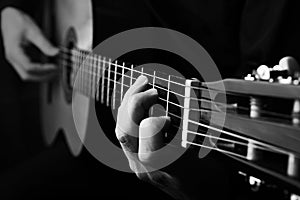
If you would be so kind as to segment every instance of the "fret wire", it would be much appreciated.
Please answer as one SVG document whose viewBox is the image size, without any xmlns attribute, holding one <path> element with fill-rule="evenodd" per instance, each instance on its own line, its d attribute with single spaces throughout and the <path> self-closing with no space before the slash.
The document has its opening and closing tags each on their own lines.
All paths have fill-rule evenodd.
<svg viewBox="0 0 300 200">
<path fill-rule="evenodd" d="M 116 81 L 117 73 L 117 69 L 116 65 L 117 65 L 117 61 L 116 59 L 115 64 L 116 64 L 114 69 L 114 84 L 113 89 L 114 87 L 113 94 L 113 107 L 112 105 L 113 109 L 115 109 L 115 104 L 116 92 L 115 94 L 116 88 Z"/>
<path fill-rule="evenodd" d="M 98 74 L 97 59 L 94 59 L 94 66 L 97 66 L 92 68 L 94 68 L 95 75 L 93 76 L 92 87 L 92 95 L 95 96 L 96 94 L 96 89 L 95 91 L 96 87 L 95 86 L 96 78 Z M 97 101 L 97 97 L 96 95 L 96 99 Z"/>
<path fill-rule="evenodd" d="M 98 59 L 97 66 L 98 70 L 97 71 L 96 86 L 95 85 L 96 89 L 96 93 L 97 91 L 96 98 L 98 102 L 99 100 L 99 96 L 100 90 L 99 92 L 100 88 L 99 89 L 100 85 L 101 71 L 100 61 L 101 59 L 101 56 L 98 56 L 97 61 Z"/>
<path fill-rule="evenodd" d="M 123 97 L 124 83 L 124 69 L 125 63 L 123 62 L 122 72 L 121 81 L 121 96 L 120 97 L 122 103 Z"/>
<path fill-rule="evenodd" d="M 73 57 L 73 54 L 70 54 L 72 55 L 68 55 L 70 56 L 69 59 L 73 65 L 73 62 L 75 66 L 77 62 L 76 63 L 76 58 Z M 72 70 L 71 73 L 70 77 L 71 75 L 70 79 L 72 84 L 74 79 L 75 81 L 74 76 L 75 71 L 74 73 L 75 70 Z"/>
<path fill-rule="evenodd" d="M 81 66 L 80 64 L 80 89 L 83 93 L 84 92 L 83 89 L 83 67 L 84 63 L 83 62 Z M 81 53 L 80 58 L 81 59 L 83 60 L 83 56 Z"/>
<path fill-rule="evenodd" d="M 92 59 L 92 55 L 89 56 L 90 58 L 88 69 L 92 69 L 89 71 L 92 71 L 93 73 L 90 74 L 88 82 L 89 83 L 88 86 L 88 88 L 89 86 L 88 91 L 90 94 L 89 96 L 93 96 L 92 89 L 92 83 L 93 77 L 94 71 L 93 71 L 94 67 L 92 67 L 94 62 L 94 59 Z"/>
<path fill-rule="evenodd" d="M 83 86 L 83 91 L 86 95 L 87 93 L 87 87 L 86 78 L 87 74 L 83 73 L 86 69 L 87 71 L 86 66 L 86 65 L 89 61 L 89 59 L 88 55 L 87 55 L 84 61 L 82 62 L 84 62 L 82 66 L 83 72 L 82 70 L 83 76 L 82 82 Z"/>
<path fill-rule="evenodd" d="M 99 56 L 95 55 L 94 54 L 95 60 L 94 65 L 95 67 L 94 72 L 95 70 L 95 74 L 93 80 L 93 94 L 95 97 L 96 101 L 98 101 L 99 100 L 97 94 L 98 96 L 97 78 L 98 80 L 99 75 L 98 71 L 100 70 L 98 66 L 98 61 L 99 61 L 97 57 Z"/>
<path fill-rule="evenodd" d="M 168 80 L 167 94 L 166 110 L 166 116 L 168 116 L 169 104 L 169 100 L 170 86 L 170 74 L 168 77 L 169 82 Z"/>
<path fill-rule="evenodd" d="M 85 68 L 86 63 L 88 62 L 88 58 L 86 58 L 81 68 L 82 68 L 82 89 L 83 93 L 86 94 L 86 85 L 85 78 L 86 74 L 84 73 L 83 73 L 86 69 Z"/>
<path fill-rule="evenodd" d="M 105 62 L 103 62 L 102 65 L 103 65 L 102 68 L 102 78 L 101 82 L 102 80 L 101 87 L 101 103 L 104 103 L 104 85 L 105 81 L 104 83 L 105 79 L 104 80 L 105 76 Z M 104 60 L 107 58 L 103 57 L 103 61 Z M 100 58 L 101 60 L 101 57 Z"/>
<path fill-rule="evenodd" d="M 108 75 L 107 88 L 110 88 L 110 80 L 111 66 L 111 59 L 109 59 L 109 62 Z M 107 92 L 106 105 L 109 106 L 109 96 L 110 92 L 109 94 L 109 89 L 107 89 Z"/>
<path fill-rule="evenodd" d="M 130 87 L 133 83 L 133 65 L 131 65 L 131 68 L 130 73 L 131 71 L 130 80 Z"/>
<path fill-rule="evenodd" d="M 88 96 L 91 96 L 91 90 L 90 92 L 91 86 L 91 82 L 92 74 L 94 73 L 90 73 L 90 76 L 86 76 L 86 81 L 85 79 L 86 85 L 86 90 L 88 94 Z M 86 66 L 87 70 L 92 71 L 88 69 L 92 68 L 91 67 L 92 63 L 91 55 L 88 55 L 88 63 L 87 61 L 88 66 L 87 67 Z"/>
<path fill-rule="evenodd" d="M 88 85 L 88 90 L 89 96 L 92 96 L 91 89 L 91 83 L 92 77 L 94 73 L 91 69 L 90 71 L 93 73 L 90 73 L 90 75 L 87 81 L 86 79 L 86 82 L 88 83 L 87 87 Z M 93 68 L 91 67 L 93 64 L 91 57 L 91 55 L 89 55 L 89 64 L 88 62 L 89 66 L 87 68 L 88 70 Z"/>
<path fill-rule="evenodd" d="M 153 79 L 152 84 L 153 88 L 152 86 L 153 90 L 155 87 L 154 88 L 155 84 L 156 71 L 154 69 L 153 74 Z M 154 109 L 152 105 L 151 109 L 150 114 L 151 112 L 151 116 L 153 116 Z"/>
<path fill-rule="evenodd" d="M 84 78 L 83 80 L 84 75 L 83 71 L 84 69 L 84 65 L 86 61 L 83 61 L 82 65 L 80 66 L 81 74 L 81 90 L 84 94 Z M 83 54 L 81 58 L 83 59 Z"/>
</svg>

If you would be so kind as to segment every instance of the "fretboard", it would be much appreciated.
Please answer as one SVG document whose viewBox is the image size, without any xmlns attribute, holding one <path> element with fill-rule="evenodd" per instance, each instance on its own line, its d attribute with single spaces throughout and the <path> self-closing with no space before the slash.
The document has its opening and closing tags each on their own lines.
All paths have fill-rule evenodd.
<svg viewBox="0 0 300 200">
<path fill-rule="evenodd" d="M 274 152 L 281 155 L 296 156 L 290 152 L 285 150 L 258 140 L 227 130 L 210 123 L 210 118 L 204 116 L 211 116 L 212 113 L 216 113 L 221 116 L 225 114 L 228 109 L 236 109 L 235 105 L 229 105 L 221 102 L 217 102 L 210 97 L 210 91 L 208 87 L 196 80 L 168 74 L 149 68 L 146 69 L 114 60 L 86 51 L 75 49 L 63 49 L 61 52 L 61 58 L 60 62 L 62 67 L 70 69 L 70 84 L 75 91 L 92 98 L 101 103 L 114 109 L 118 108 L 121 103 L 125 93 L 140 75 L 145 75 L 148 79 L 148 87 L 158 89 L 158 102 L 161 106 L 155 109 L 150 109 L 151 115 L 163 115 L 170 116 L 174 127 L 181 132 L 180 137 L 176 136 L 172 139 L 177 139 L 183 147 L 193 146 L 197 146 L 218 151 L 228 155 L 244 159 L 250 161 L 253 159 L 253 149 L 257 149 L 268 152 Z M 217 133 L 222 133 L 222 138 L 213 134 L 207 134 L 207 130 Z M 215 141 L 209 144 L 205 140 Z"/>
<path fill-rule="evenodd" d="M 70 84 L 74 90 L 107 105 L 112 107 L 114 109 L 119 105 L 122 100 L 125 93 L 140 75 L 148 77 L 149 87 L 156 88 L 162 94 L 161 101 L 165 101 L 166 107 L 166 112 L 168 112 L 170 104 L 177 104 L 170 99 L 170 94 L 183 98 L 185 94 L 186 80 L 182 77 L 171 75 L 151 69 L 140 68 L 133 65 L 129 65 L 123 62 L 121 63 L 116 60 L 112 60 L 103 56 L 92 53 L 92 52 L 75 49 L 67 50 L 69 49 L 64 49 L 61 54 L 61 62 L 62 67 L 71 69 L 70 76 Z"/>
</svg>

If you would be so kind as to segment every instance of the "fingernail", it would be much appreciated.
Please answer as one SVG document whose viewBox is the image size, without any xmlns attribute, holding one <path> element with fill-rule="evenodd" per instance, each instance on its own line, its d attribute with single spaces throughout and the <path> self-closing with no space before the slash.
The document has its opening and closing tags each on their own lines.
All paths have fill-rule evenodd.
<svg viewBox="0 0 300 200">
<path fill-rule="evenodd" d="M 154 88 L 150 89 L 149 90 L 151 94 L 156 95 L 158 94 L 157 90 Z"/>
<path fill-rule="evenodd" d="M 138 77 L 140 78 L 137 79 L 139 79 L 141 83 L 145 84 L 148 83 L 148 80 L 146 76 L 142 75 Z"/>
</svg>

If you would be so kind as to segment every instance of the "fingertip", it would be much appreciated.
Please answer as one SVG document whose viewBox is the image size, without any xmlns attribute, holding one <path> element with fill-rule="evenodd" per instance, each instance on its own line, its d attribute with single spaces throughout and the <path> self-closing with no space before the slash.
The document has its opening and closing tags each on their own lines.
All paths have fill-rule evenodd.
<svg viewBox="0 0 300 200">
<path fill-rule="evenodd" d="M 148 78 L 146 76 L 142 75 L 140 75 L 137 79 L 136 81 L 137 83 L 146 84 L 148 83 Z"/>
<path fill-rule="evenodd" d="M 148 91 L 150 94 L 157 95 L 158 93 L 157 89 L 153 88 L 151 89 L 148 90 Z"/>
</svg>

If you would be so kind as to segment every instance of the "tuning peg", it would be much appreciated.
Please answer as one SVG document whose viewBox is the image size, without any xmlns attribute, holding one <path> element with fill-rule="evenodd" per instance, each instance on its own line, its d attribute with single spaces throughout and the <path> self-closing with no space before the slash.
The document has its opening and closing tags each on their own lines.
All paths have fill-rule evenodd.
<svg viewBox="0 0 300 200">
<path fill-rule="evenodd" d="M 279 66 L 281 65 L 275 65 L 272 69 L 272 71 L 284 71 L 285 69 L 286 68 Z"/>
<path fill-rule="evenodd" d="M 249 176 L 249 184 L 251 188 L 251 190 L 255 192 L 259 191 L 261 186 L 263 183 L 263 181 L 262 180 L 257 178 L 253 176 Z"/>
<path fill-rule="evenodd" d="M 257 74 L 259 79 L 264 80 L 269 80 L 270 78 L 270 70 L 268 66 L 264 65 L 261 65 L 257 68 L 256 73 Z"/>
<path fill-rule="evenodd" d="M 256 79 L 251 75 L 253 74 L 247 74 L 247 76 L 243 78 L 245 79 L 243 80 L 253 81 Z"/>
<path fill-rule="evenodd" d="M 288 75 L 289 75 L 293 77 L 296 73 L 300 73 L 300 68 L 298 63 L 295 58 L 288 56 L 283 58 L 279 61 L 279 65 L 282 70 L 286 70 L 288 71 Z"/>
<path fill-rule="evenodd" d="M 290 200 L 300 200 L 300 196 L 295 194 L 291 194 L 290 196 Z"/>
</svg>

